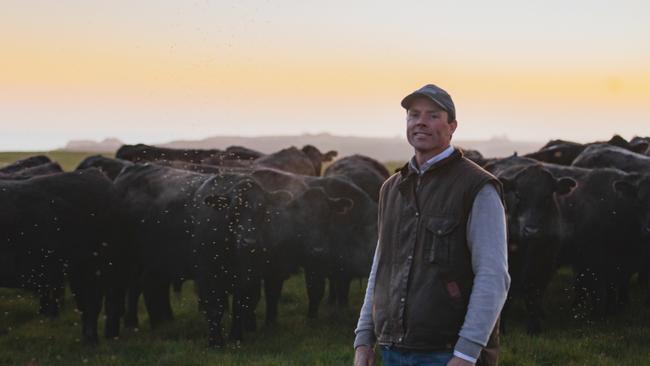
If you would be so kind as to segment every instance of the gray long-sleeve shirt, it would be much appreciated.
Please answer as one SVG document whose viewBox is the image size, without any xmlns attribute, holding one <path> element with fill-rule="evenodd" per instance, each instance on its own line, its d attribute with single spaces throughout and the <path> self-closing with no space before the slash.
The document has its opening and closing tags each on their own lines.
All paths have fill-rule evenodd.
<svg viewBox="0 0 650 366">
<path fill-rule="evenodd" d="M 473 271 L 475 276 L 468 308 L 463 325 L 459 333 L 459 339 L 455 346 L 455 354 L 464 359 L 475 362 L 487 342 L 506 299 L 507 292 L 510 284 L 510 279 L 507 269 L 506 225 L 505 220 L 504 207 L 496 189 L 492 184 L 486 184 L 478 193 L 474 201 L 467 225 L 467 244 L 471 254 Z M 368 281 L 367 287 L 356 330 L 355 348 L 361 345 L 373 346 L 375 342 L 374 327 L 372 316 L 372 303 L 377 262 L 379 254 L 376 250 Z"/>
</svg>

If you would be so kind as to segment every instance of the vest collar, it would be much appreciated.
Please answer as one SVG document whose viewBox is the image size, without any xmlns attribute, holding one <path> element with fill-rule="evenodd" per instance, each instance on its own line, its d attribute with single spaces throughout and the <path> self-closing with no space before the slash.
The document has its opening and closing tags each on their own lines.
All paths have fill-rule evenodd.
<svg viewBox="0 0 650 366">
<path fill-rule="evenodd" d="M 445 158 L 437 162 L 431 166 L 424 172 L 423 171 L 422 175 L 430 174 L 429 173 L 458 160 L 464 156 L 461 150 L 457 148 L 455 148 L 452 154 Z M 419 173 L 411 167 L 411 164 L 409 160 L 399 171 L 403 181 L 413 175 L 417 175 Z"/>
</svg>

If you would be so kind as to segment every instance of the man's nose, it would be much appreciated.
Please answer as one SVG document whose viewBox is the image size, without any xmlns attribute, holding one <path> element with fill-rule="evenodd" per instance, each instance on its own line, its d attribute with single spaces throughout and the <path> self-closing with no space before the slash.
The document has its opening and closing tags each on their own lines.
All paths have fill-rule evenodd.
<svg viewBox="0 0 650 366">
<path fill-rule="evenodd" d="M 417 125 L 421 125 L 425 124 L 427 117 L 428 116 L 422 115 L 421 115 L 416 118 L 416 123 Z"/>
</svg>

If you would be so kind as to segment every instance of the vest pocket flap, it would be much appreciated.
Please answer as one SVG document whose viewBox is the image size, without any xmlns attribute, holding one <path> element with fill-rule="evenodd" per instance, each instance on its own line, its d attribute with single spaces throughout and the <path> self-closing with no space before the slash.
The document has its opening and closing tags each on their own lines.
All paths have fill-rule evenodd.
<svg viewBox="0 0 650 366">
<path fill-rule="evenodd" d="M 450 263 L 451 241 L 451 235 L 459 224 L 458 220 L 448 217 L 429 217 L 425 225 L 428 233 L 427 245 L 429 245 L 428 259 L 430 263 L 436 263 L 442 265 L 447 265 Z"/>
<path fill-rule="evenodd" d="M 426 225 L 427 229 L 435 235 L 440 236 L 445 236 L 451 233 L 458 225 L 458 221 L 450 218 L 440 217 L 434 217 L 429 219 Z"/>
</svg>

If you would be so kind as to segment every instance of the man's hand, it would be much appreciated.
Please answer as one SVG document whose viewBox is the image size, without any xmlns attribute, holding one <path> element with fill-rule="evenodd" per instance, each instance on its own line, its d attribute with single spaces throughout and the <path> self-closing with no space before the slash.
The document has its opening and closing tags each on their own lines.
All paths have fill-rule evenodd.
<svg viewBox="0 0 650 366">
<path fill-rule="evenodd" d="M 462 359 L 458 357 L 454 356 L 447 364 L 447 366 L 474 366 L 475 364 L 468 361 Z"/>
<path fill-rule="evenodd" d="M 368 346 L 363 345 L 355 348 L 355 353 L 354 366 L 375 366 L 375 354 L 374 349 Z"/>
</svg>

